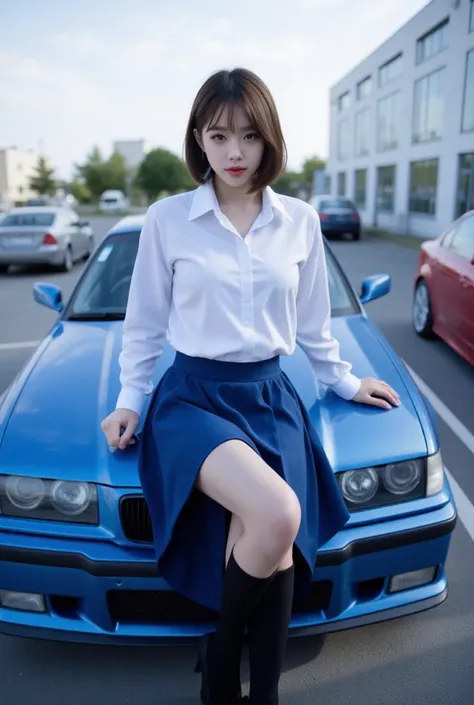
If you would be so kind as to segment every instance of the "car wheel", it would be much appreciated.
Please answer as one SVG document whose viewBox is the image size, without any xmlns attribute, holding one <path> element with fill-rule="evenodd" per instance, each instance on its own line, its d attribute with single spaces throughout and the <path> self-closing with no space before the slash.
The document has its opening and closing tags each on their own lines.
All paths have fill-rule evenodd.
<svg viewBox="0 0 474 705">
<path fill-rule="evenodd" d="M 0 273 L 7 273 L 9 269 L 9 265 L 7 264 L 0 264 Z"/>
<path fill-rule="evenodd" d="M 359 230 L 354 233 L 353 234 L 353 240 L 355 241 L 359 241 L 361 238 L 361 231 Z"/>
<path fill-rule="evenodd" d="M 425 281 L 424 280 L 420 280 L 417 285 L 415 291 L 413 303 L 413 317 L 412 315 L 414 329 L 419 336 L 428 338 L 433 336 L 433 320 L 431 303 L 429 291 Z"/>
<path fill-rule="evenodd" d="M 87 261 L 90 257 L 93 251 L 94 247 L 94 240 L 93 236 L 91 236 L 88 241 L 88 246 L 87 251 L 83 257 L 84 261 Z"/>
<path fill-rule="evenodd" d="M 72 247 L 68 246 L 65 253 L 63 261 L 60 267 L 60 270 L 64 272 L 69 272 L 72 270 L 73 266 L 73 261 L 71 248 Z"/>
</svg>

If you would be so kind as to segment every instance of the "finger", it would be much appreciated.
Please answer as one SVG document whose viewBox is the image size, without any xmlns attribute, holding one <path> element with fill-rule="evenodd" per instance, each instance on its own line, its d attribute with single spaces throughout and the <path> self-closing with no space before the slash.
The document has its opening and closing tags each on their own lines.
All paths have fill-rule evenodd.
<svg viewBox="0 0 474 705">
<path fill-rule="evenodd" d="M 391 387 L 387 383 L 383 382 L 380 383 L 396 398 L 399 399 L 399 394 Z"/>
<path fill-rule="evenodd" d="M 392 406 L 386 401 L 382 398 L 375 397 L 373 396 L 369 396 L 366 402 L 367 403 L 374 406 L 388 410 L 392 408 Z"/>
<path fill-rule="evenodd" d="M 106 435 L 107 441 L 110 447 L 116 448 L 119 446 L 120 438 L 120 434 L 121 428 L 119 422 L 115 422 L 110 424 L 106 431 Z"/>
<path fill-rule="evenodd" d="M 130 442 L 131 442 L 132 436 L 132 431 L 128 429 L 126 429 L 120 438 L 119 447 L 121 450 L 125 449 Z"/>
</svg>

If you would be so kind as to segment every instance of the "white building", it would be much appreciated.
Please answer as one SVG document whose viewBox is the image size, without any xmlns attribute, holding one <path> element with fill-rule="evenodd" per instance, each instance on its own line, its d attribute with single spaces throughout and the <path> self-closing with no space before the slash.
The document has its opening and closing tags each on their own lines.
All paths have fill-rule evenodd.
<svg viewBox="0 0 474 705">
<path fill-rule="evenodd" d="M 460 214 L 474 208 L 474 0 L 433 0 L 427 6 L 331 89 L 331 119 L 329 159 L 327 165 L 332 194 L 346 195 L 358 203 L 364 224 L 423 237 L 437 237 Z"/>
<path fill-rule="evenodd" d="M 132 171 L 136 170 L 145 156 L 148 150 L 148 146 L 145 140 L 141 139 L 134 140 L 118 140 L 113 142 L 113 151 L 121 154 L 124 158 L 128 169 Z"/>
<path fill-rule="evenodd" d="M 0 201 L 9 207 L 18 202 L 23 202 L 30 198 L 37 196 L 37 194 L 31 190 L 29 185 L 31 177 L 35 175 L 35 170 L 38 163 L 38 155 L 31 150 L 20 150 L 15 147 L 0 149 Z"/>
</svg>

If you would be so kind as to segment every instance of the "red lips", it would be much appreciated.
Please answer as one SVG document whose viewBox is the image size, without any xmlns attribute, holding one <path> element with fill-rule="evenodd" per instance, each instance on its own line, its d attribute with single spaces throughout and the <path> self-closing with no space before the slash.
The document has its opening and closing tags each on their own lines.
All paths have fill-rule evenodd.
<svg viewBox="0 0 474 705">
<path fill-rule="evenodd" d="M 227 172 L 231 174 L 239 175 L 245 171 L 246 171 L 246 168 L 242 168 L 234 167 L 236 168 L 232 168 L 226 169 Z"/>
</svg>

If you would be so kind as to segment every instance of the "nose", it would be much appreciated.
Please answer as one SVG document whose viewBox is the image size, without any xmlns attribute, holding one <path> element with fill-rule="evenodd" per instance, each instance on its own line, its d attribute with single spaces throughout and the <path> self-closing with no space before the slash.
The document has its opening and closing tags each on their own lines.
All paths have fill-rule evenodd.
<svg viewBox="0 0 474 705">
<path fill-rule="evenodd" d="M 228 158 L 231 160 L 238 160 L 242 159 L 242 151 L 239 139 L 232 137 L 228 141 L 229 147 Z"/>
</svg>

